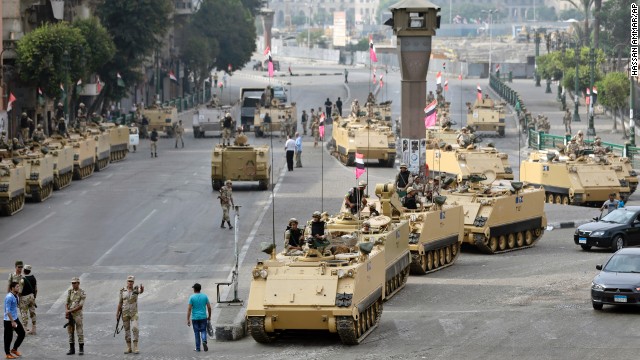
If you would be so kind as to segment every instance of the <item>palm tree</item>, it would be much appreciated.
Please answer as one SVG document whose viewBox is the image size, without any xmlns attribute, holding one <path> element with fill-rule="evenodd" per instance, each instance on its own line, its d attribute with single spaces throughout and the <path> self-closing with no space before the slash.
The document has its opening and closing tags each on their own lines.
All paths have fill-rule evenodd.
<svg viewBox="0 0 640 360">
<path fill-rule="evenodd" d="M 579 11 L 581 11 L 584 15 L 584 24 L 581 30 L 578 23 L 574 23 L 573 25 L 576 29 L 578 35 L 580 35 L 581 42 L 586 46 L 590 35 L 589 20 L 591 8 L 593 5 L 595 0 L 563 0 L 568 2 Z M 601 4 L 601 0 L 597 1 Z"/>
</svg>

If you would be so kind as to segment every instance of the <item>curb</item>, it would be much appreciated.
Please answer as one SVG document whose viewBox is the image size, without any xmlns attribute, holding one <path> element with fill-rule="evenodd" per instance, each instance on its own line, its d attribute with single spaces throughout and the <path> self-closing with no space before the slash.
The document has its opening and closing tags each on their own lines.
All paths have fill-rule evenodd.
<svg viewBox="0 0 640 360">
<path fill-rule="evenodd" d="M 575 228 L 579 227 L 581 225 L 592 222 L 590 221 L 592 220 L 577 220 L 579 221 L 560 222 L 550 223 L 549 222 L 547 226 L 552 228 L 553 229 L 558 229 Z"/>
<path fill-rule="evenodd" d="M 215 335 L 215 340 L 228 341 L 236 341 L 241 339 L 247 335 L 246 328 L 246 321 L 243 316 L 242 319 L 239 323 L 229 324 L 216 324 L 214 329 Z"/>
</svg>

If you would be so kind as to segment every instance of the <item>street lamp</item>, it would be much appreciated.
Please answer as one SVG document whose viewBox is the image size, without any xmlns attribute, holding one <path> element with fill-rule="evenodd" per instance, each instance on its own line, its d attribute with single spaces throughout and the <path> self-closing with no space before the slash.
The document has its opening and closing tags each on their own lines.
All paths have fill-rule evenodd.
<svg viewBox="0 0 640 360">
<path fill-rule="evenodd" d="M 580 51 L 580 42 L 576 40 L 576 45 L 574 53 L 575 66 L 574 87 L 574 105 L 573 122 L 581 122 L 578 110 L 579 102 L 579 73 Z"/>
<path fill-rule="evenodd" d="M 596 134 L 594 126 L 594 109 L 593 98 L 594 100 L 593 94 L 595 66 L 595 50 L 592 46 L 589 53 L 590 57 L 590 92 L 591 96 L 590 100 L 589 113 L 588 124 L 587 135 L 591 136 L 595 136 Z"/>
<path fill-rule="evenodd" d="M 492 72 L 492 20 L 492 15 L 498 11 L 497 9 L 493 9 L 489 10 L 482 10 L 483 13 L 487 13 L 489 17 L 489 21 L 488 26 L 490 40 L 489 59 L 489 74 L 493 73 Z"/>
<path fill-rule="evenodd" d="M 534 37 L 535 47 L 535 59 L 536 63 L 535 68 L 535 84 L 536 88 L 541 86 L 540 81 L 540 76 L 538 72 L 537 65 L 537 61 L 539 56 L 539 52 L 540 42 L 541 40 L 539 36 L 539 29 L 536 29 L 534 33 L 535 39 Z"/>
<path fill-rule="evenodd" d="M 311 18 L 312 4 L 313 3 L 309 2 L 309 12 L 307 18 L 307 43 L 308 51 L 310 51 L 310 32 Z"/>
</svg>

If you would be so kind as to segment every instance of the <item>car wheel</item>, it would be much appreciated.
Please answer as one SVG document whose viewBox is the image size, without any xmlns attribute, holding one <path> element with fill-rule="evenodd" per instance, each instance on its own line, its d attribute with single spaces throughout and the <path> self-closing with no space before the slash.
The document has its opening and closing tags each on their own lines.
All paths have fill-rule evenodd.
<svg viewBox="0 0 640 360">
<path fill-rule="evenodd" d="M 580 245 L 583 250 L 585 251 L 589 251 L 592 247 L 593 246 L 585 245 Z"/>
<path fill-rule="evenodd" d="M 618 235 L 617 236 L 616 235 L 612 241 L 611 246 L 611 247 L 613 251 L 617 251 L 623 248 L 625 244 L 624 242 L 624 238 L 622 236 Z"/>
<path fill-rule="evenodd" d="M 602 310 L 603 308 L 603 304 L 601 303 L 593 302 L 592 300 L 592 305 L 594 310 Z"/>
</svg>

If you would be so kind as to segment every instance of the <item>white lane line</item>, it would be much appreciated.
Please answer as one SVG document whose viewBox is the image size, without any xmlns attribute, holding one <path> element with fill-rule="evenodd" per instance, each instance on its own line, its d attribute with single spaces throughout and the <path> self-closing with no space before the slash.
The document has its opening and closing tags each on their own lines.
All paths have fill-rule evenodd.
<svg viewBox="0 0 640 360">
<path fill-rule="evenodd" d="M 65 201 L 64 204 L 64 205 L 68 205 L 72 203 L 74 201 L 71 200 L 67 200 L 69 201 Z"/>
<path fill-rule="evenodd" d="M 94 182 L 93 186 L 98 186 L 103 182 L 99 181 L 95 183 Z"/>
<path fill-rule="evenodd" d="M 164 204 L 166 204 L 168 201 L 168 199 L 165 199 L 161 202 Z"/>
<path fill-rule="evenodd" d="M 112 177 L 113 175 L 113 173 L 109 173 L 111 174 L 106 175 L 107 180 L 108 179 Z"/>
<path fill-rule="evenodd" d="M 183 183 L 186 185 L 190 183 L 189 182 L 191 181 L 187 180 Z"/>
<path fill-rule="evenodd" d="M 83 191 L 82 191 L 80 195 L 84 195 L 88 192 L 85 190 Z"/>
<path fill-rule="evenodd" d="M 92 267 L 101 265 L 101 263 L 107 256 L 111 254 L 116 247 L 117 247 L 128 238 L 128 236 L 139 228 L 152 216 L 158 211 L 154 208 L 148 215 L 133 228 L 123 236 L 108 250 L 92 265 Z M 52 314 L 60 312 L 62 306 L 66 300 L 66 296 L 64 292 L 54 303 L 51 307 L 47 312 L 47 314 Z M 88 273 L 83 273 L 80 277 L 81 282 L 85 279 Z"/>
<path fill-rule="evenodd" d="M 197 172 L 195 172 L 194 171 L 193 176 L 197 176 Z"/>
<path fill-rule="evenodd" d="M 55 214 L 55 212 L 50 213 L 40 220 L 34 223 L 15 234 L 8 238 L 7 241 L 10 241 L 18 237 L 28 231 L 37 226 Z"/>
</svg>

